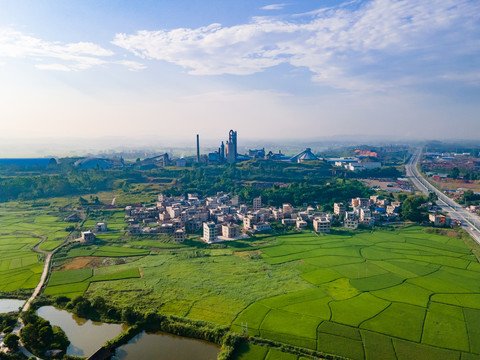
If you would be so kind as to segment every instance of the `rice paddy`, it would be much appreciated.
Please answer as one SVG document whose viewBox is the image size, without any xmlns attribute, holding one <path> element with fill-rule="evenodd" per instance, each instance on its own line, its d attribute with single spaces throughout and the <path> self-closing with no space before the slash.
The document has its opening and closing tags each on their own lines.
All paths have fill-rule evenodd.
<svg viewBox="0 0 480 360">
<path fill-rule="evenodd" d="M 377 230 L 372 232 L 340 233 L 320 236 L 307 232 L 228 243 L 205 248 L 194 241 L 180 245 L 157 239 L 129 239 L 124 233 L 123 212 L 113 211 L 107 215 L 111 232 L 100 236 L 100 243 L 75 247 L 63 254 L 63 261 L 73 261 L 77 258 L 113 259 L 115 266 L 90 266 L 87 261 L 84 268 L 52 272 L 44 294 L 93 297 L 101 295 L 117 306 L 133 305 L 140 310 L 157 310 L 165 314 L 174 314 L 231 326 L 232 330 L 284 343 L 360 360 L 454 359 L 463 360 L 480 358 L 480 263 L 460 238 L 427 233 L 424 228 L 412 226 L 394 230 Z M 31 250 L 45 236 L 39 249 L 52 250 L 67 237 L 66 224 L 46 209 L 27 207 L 17 202 L 0 205 L 0 292 L 35 288 L 42 270 L 42 257 Z M 297 356 L 260 346 L 247 344 L 237 354 L 236 360 L 301 359 Z"/>
<path fill-rule="evenodd" d="M 43 256 L 32 251 L 35 246 L 45 239 L 39 246 L 39 250 L 49 250 L 53 249 L 65 241 L 69 233 L 64 230 L 70 224 L 64 222 L 55 215 L 51 215 L 53 205 L 41 205 L 15 202 L 1 203 L 0 205 L 0 291 L 9 292 L 20 290 L 31 290 L 38 284 L 43 268 Z M 61 204 L 52 199 L 55 207 Z"/>
<path fill-rule="evenodd" d="M 424 228 L 413 226 L 394 230 L 379 230 L 372 232 L 342 233 L 319 236 L 307 232 L 247 241 L 241 244 L 224 244 L 222 249 L 205 249 L 193 252 L 187 247 L 155 252 L 134 262 L 143 267 L 144 279 L 133 278 L 118 282 L 92 282 L 86 296 L 103 295 L 120 306 L 135 302 L 140 310 L 157 309 L 163 313 L 179 315 L 229 325 L 235 331 L 284 343 L 360 360 L 381 359 L 385 360 L 422 359 L 480 359 L 480 281 L 480 265 L 462 239 L 426 233 Z M 237 359 L 299 358 L 292 355 L 254 345 L 249 345 L 237 354 Z M 148 248 L 149 242 L 145 241 L 143 248 Z M 244 254 L 262 255 L 249 257 Z"/>
<path fill-rule="evenodd" d="M 298 263 L 302 278 L 312 285 L 310 289 L 259 300 L 248 307 L 233 321 L 232 328 L 240 332 L 246 329 L 249 334 L 268 338 L 293 345 L 310 348 L 355 359 L 399 359 L 442 358 L 449 359 L 480 358 L 478 337 L 480 326 L 476 321 L 480 313 L 480 288 L 478 263 L 461 239 L 429 234 L 416 227 L 410 227 L 395 232 L 381 231 L 360 234 L 349 237 L 330 235 L 319 237 L 310 234 L 290 235 L 280 238 L 279 244 L 263 250 L 265 261 L 276 266 L 287 263 Z"/>
</svg>

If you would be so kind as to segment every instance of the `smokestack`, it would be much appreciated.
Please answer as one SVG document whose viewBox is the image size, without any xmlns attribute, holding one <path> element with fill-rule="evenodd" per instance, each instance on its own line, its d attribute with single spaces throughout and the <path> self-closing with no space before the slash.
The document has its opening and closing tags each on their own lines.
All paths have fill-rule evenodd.
<svg viewBox="0 0 480 360">
<path fill-rule="evenodd" d="M 197 136 L 197 163 L 201 162 L 200 161 L 200 157 L 199 142 L 199 134 L 195 135 Z"/>
</svg>

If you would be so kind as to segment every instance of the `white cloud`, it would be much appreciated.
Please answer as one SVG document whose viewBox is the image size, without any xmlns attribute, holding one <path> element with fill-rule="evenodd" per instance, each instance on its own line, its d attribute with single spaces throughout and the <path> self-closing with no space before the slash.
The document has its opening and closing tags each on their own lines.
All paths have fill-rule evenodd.
<svg viewBox="0 0 480 360">
<path fill-rule="evenodd" d="M 156 59 L 176 64 L 188 70 L 190 74 L 201 75 L 235 74 L 240 75 L 253 74 L 283 63 L 308 68 L 313 74 L 312 80 L 331 87 L 350 90 L 383 89 L 396 86 L 406 78 L 422 77 L 424 68 L 446 58 L 478 53 L 480 49 L 479 34 L 480 2 L 465 0 L 437 0 L 427 1 L 405 0 L 371 0 L 361 4 L 354 2 L 334 8 L 328 8 L 300 16 L 293 16 L 284 20 L 268 17 L 253 18 L 250 23 L 228 27 L 215 24 L 194 29 L 180 28 L 167 31 L 139 31 L 134 34 L 116 34 L 112 43 L 127 50 L 144 59 Z"/>
<path fill-rule="evenodd" d="M 94 43 L 88 42 L 66 43 L 47 41 L 37 38 L 9 28 L 4 28 L 0 30 L 0 58 L 29 58 L 36 62 L 35 68 L 42 70 L 71 71 L 77 71 L 114 63 L 125 66 L 130 70 L 140 70 L 146 67 L 135 61 L 119 61 L 111 60 L 115 53 Z M 44 60 L 52 60 L 56 62 L 47 64 L 39 63 Z"/>
<path fill-rule="evenodd" d="M 131 71 L 137 71 L 145 69 L 146 67 L 145 65 L 139 62 L 126 60 L 122 60 L 118 61 L 115 61 L 116 64 L 124 65 L 125 66 Z"/>
<path fill-rule="evenodd" d="M 72 71 L 70 70 L 72 69 L 67 66 L 60 64 L 38 64 L 34 66 L 37 67 L 35 68 L 42 70 L 46 70 L 65 71 Z"/>
<path fill-rule="evenodd" d="M 447 81 L 460 82 L 473 86 L 480 86 L 480 72 L 468 72 L 464 73 L 448 73 L 441 76 L 439 77 L 442 79 Z"/>
<path fill-rule="evenodd" d="M 267 5 L 261 8 L 263 10 L 280 10 L 284 8 L 287 4 L 283 3 L 279 4 L 273 4 Z"/>
<path fill-rule="evenodd" d="M 65 71 L 66 67 L 70 70 L 79 70 L 91 68 L 91 67 L 104 64 L 106 61 L 101 58 L 112 56 L 114 53 L 95 44 L 88 42 L 84 42 L 61 44 L 63 43 L 45 41 L 29 35 L 10 29 L 0 29 L 0 57 L 7 58 L 15 58 L 54 59 L 64 61 L 65 64 L 40 65 L 35 67 L 41 69 L 60 70 Z"/>
</svg>

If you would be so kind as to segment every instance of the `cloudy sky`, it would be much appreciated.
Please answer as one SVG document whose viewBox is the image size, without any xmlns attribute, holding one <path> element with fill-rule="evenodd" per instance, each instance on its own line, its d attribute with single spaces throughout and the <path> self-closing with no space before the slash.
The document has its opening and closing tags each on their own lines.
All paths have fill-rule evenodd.
<svg viewBox="0 0 480 360">
<path fill-rule="evenodd" d="M 104 0 L 61 1 L 47 0 L 0 0 L 0 138 L 54 138 L 158 135 L 159 139 L 188 139 L 198 132 L 205 138 L 224 138 L 230 128 L 237 129 L 241 137 L 255 139 L 276 139 L 364 134 L 419 138 L 453 138 L 476 139 L 480 138 L 480 0 L 368 0 L 360 1 L 298 0 L 278 3 L 262 0 L 144 0 L 140 1 Z"/>
</svg>

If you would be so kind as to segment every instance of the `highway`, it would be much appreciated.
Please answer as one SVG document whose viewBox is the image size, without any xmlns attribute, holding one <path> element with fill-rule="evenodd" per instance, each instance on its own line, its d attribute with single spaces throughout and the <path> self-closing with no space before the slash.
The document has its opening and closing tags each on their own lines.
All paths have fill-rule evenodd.
<svg viewBox="0 0 480 360">
<path fill-rule="evenodd" d="M 427 195 L 431 192 L 433 192 L 438 196 L 437 205 L 441 207 L 443 211 L 449 214 L 451 218 L 456 219 L 460 221 L 464 230 L 466 230 L 475 241 L 480 244 L 480 219 L 477 215 L 470 213 L 463 207 L 453 200 L 448 197 L 442 192 L 436 188 L 426 180 L 418 170 L 417 166 L 423 150 L 418 149 L 412 156 L 406 165 L 406 171 L 407 177 L 411 179 L 414 185 L 423 193 Z"/>
</svg>

